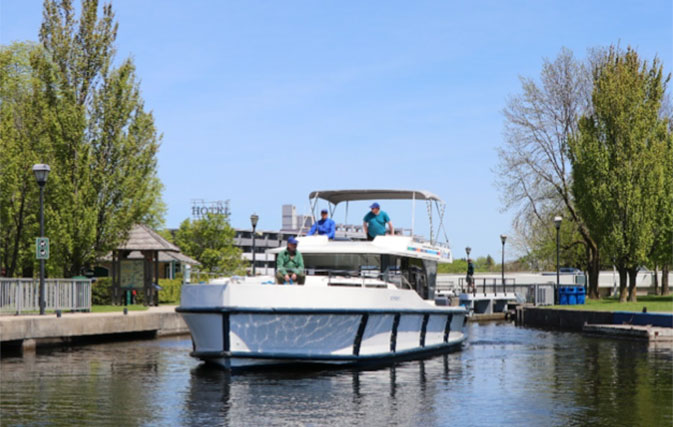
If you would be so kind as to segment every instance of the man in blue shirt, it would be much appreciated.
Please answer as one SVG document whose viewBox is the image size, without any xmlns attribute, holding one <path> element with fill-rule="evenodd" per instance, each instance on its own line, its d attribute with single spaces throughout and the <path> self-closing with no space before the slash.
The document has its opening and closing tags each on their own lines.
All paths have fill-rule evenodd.
<svg viewBox="0 0 673 427">
<path fill-rule="evenodd" d="M 388 224 L 390 231 L 390 235 L 394 234 L 394 229 L 389 217 L 385 211 L 381 211 L 379 203 L 373 203 L 370 207 L 371 211 L 366 214 L 363 220 L 364 221 L 363 226 L 367 240 L 373 240 L 377 235 L 386 235 L 386 224 Z"/>
<path fill-rule="evenodd" d="M 314 235 L 316 232 L 320 235 L 327 235 L 328 239 L 332 240 L 335 236 L 335 223 L 332 219 L 328 218 L 328 212 L 326 208 L 321 211 L 321 219 L 314 223 L 307 235 Z"/>
</svg>

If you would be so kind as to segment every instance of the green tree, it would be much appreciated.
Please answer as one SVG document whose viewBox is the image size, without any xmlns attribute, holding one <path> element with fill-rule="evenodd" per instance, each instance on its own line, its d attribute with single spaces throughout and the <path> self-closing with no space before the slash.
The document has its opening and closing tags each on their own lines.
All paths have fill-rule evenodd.
<svg viewBox="0 0 673 427">
<path fill-rule="evenodd" d="M 566 222 L 572 222 L 581 239 L 577 240 L 584 246 L 585 261 L 583 266 L 589 277 L 589 297 L 598 298 L 598 276 L 600 269 L 599 246 L 592 236 L 582 217 L 578 214 L 571 191 L 571 169 L 567 152 L 568 137 L 576 130 L 578 118 L 590 107 L 591 80 L 590 67 L 574 58 L 572 51 L 564 48 L 553 62 L 544 60 L 539 82 L 521 77 L 522 93 L 509 99 L 503 112 L 505 117 L 505 143 L 498 151 L 500 160 L 496 171 L 505 209 L 515 210 L 514 228 L 528 253 L 539 246 L 541 237 L 545 239 L 544 246 L 555 243 L 552 221 L 554 216 L 565 213 Z"/>
<path fill-rule="evenodd" d="M 662 274 L 661 291 L 662 296 L 670 293 L 668 277 L 669 272 L 673 263 L 673 139 L 671 135 L 673 128 L 673 116 L 668 118 L 668 130 L 667 141 L 663 164 L 665 169 L 662 193 L 656 212 L 655 235 L 654 242 L 649 257 L 656 273 L 657 267 L 661 267 Z"/>
<path fill-rule="evenodd" d="M 174 235 L 174 242 L 188 255 L 198 260 L 207 271 L 229 274 L 243 274 L 247 263 L 241 258 L 242 251 L 234 245 L 235 230 L 230 225 L 225 215 L 209 213 L 202 218 L 192 221 L 188 219 L 184 220 Z"/>
<path fill-rule="evenodd" d="M 594 69 L 594 87 L 592 95 L 593 112 L 580 118 L 578 133 L 569 139 L 570 155 L 572 163 L 572 190 L 579 212 L 589 228 L 591 235 L 617 267 L 620 277 L 620 302 L 627 299 L 627 274 L 629 279 L 628 300 L 636 301 L 635 281 L 638 267 L 646 261 L 647 253 L 654 243 L 656 210 L 663 195 L 665 153 L 668 132 L 665 121 L 660 119 L 659 112 L 669 77 L 664 77 L 660 62 L 655 58 L 651 65 L 640 59 L 636 51 L 630 48 L 623 52 L 612 46 Z"/>
<path fill-rule="evenodd" d="M 138 222 L 160 226 L 165 207 L 161 201 L 162 186 L 156 175 L 156 157 L 159 141 L 152 114 L 145 109 L 132 60 L 127 59 L 114 67 L 117 26 L 110 4 L 103 5 L 100 17 L 98 0 L 83 0 L 79 19 L 70 0 L 45 0 L 39 38 L 41 45 L 19 44 L 1 48 L 0 55 L 0 213 L 0 261 L 7 275 L 28 274 L 34 264 L 32 247 L 36 234 L 37 188 L 31 170 L 33 163 L 48 163 L 52 169 L 45 191 L 46 234 L 51 238 L 51 256 L 47 266 L 49 274 L 68 275 L 75 274 L 124 240 L 132 225 Z"/>
<path fill-rule="evenodd" d="M 520 260 L 527 269 L 535 271 L 556 271 L 556 230 L 553 224 L 553 217 L 543 222 L 536 222 L 525 228 L 529 235 L 520 243 L 516 243 L 525 254 Z M 587 256 L 585 243 L 576 222 L 570 221 L 563 221 L 559 233 L 559 254 L 560 266 L 574 267 L 585 270 Z"/>
<path fill-rule="evenodd" d="M 71 0 L 46 0 L 44 6 L 44 18 L 40 31 L 40 40 L 57 67 L 52 108 L 58 108 L 64 117 L 56 122 L 51 134 L 53 150 L 53 188 L 48 199 L 50 232 L 54 237 L 54 263 L 62 266 L 64 275 L 74 274 L 122 241 L 135 222 L 155 223 L 152 213 L 161 214 L 161 185 L 156 176 L 156 157 L 159 141 L 151 113 L 145 111 L 132 61 L 128 58 L 117 68 L 113 67 L 117 26 L 110 4 L 103 5 L 102 16 L 98 17 L 98 0 L 82 0 L 79 21 L 75 16 Z"/>
<path fill-rule="evenodd" d="M 31 251 L 30 236 L 37 236 L 37 188 L 31 167 L 46 155 L 45 135 L 46 131 L 45 122 L 42 118 L 48 110 L 45 106 L 47 101 L 43 83 L 34 77 L 33 68 L 34 63 L 45 61 L 43 48 L 31 43 L 15 43 L 0 48 L 0 267 L 8 277 L 30 272 L 34 263 L 34 255 Z"/>
</svg>

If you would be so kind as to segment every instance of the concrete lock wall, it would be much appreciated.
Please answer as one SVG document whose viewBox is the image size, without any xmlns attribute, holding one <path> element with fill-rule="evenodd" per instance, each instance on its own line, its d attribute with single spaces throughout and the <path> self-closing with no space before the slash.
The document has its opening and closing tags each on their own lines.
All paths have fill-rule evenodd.
<svg viewBox="0 0 673 427">
<path fill-rule="evenodd" d="M 54 315 L 42 316 L 6 316 L 0 317 L 0 342 L 12 342 L 27 340 L 33 340 L 62 339 L 77 337 L 85 337 L 135 333 L 154 333 L 158 336 L 189 333 L 188 329 L 181 316 L 174 311 L 174 307 L 157 307 L 141 312 L 129 312 L 126 316 L 122 312 L 110 313 L 82 313 L 64 314 L 59 318 Z"/>
</svg>

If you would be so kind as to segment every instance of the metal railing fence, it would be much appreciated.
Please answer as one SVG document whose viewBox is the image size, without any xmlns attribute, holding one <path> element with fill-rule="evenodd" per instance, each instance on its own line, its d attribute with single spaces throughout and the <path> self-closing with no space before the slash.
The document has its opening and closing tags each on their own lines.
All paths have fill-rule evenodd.
<svg viewBox="0 0 673 427">
<path fill-rule="evenodd" d="M 63 310 L 90 311 L 92 303 L 92 281 L 88 279 L 45 279 L 45 310 Z M 39 279 L 7 278 L 0 278 L 0 313 L 10 313 L 19 314 L 23 312 L 39 311 Z"/>
<path fill-rule="evenodd" d="M 474 297 L 480 296 L 507 297 L 515 297 L 520 303 L 524 303 L 538 305 L 554 305 L 554 299 L 555 285 L 547 283 L 541 284 L 516 284 L 515 279 L 506 278 L 504 286 L 501 279 L 491 278 L 475 278 L 475 286 L 469 290 L 465 278 L 458 278 L 458 282 L 457 287 L 453 280 L 438 280 L 437 285 L 437 290 L 439 294 L 450 295 L 457 295 L 465 293 L 471 294 Z"/>
<path fill-rule="evenodd" d="M 485 296 L 489 291 L 496 295 L 500 292 L 502 294 L 507 294 L 508 290 L 513 293 L 513 289 L 516 285 L 515 278 L 505 278 L 504 285 L 501 278 L 474 278 L 474 284 L 470 290 L 465 278 L 460 277 L 459 280 L 460 293 L 471 293 L 476 296 L 477 292 L 482 292 Z"/>
</svg>

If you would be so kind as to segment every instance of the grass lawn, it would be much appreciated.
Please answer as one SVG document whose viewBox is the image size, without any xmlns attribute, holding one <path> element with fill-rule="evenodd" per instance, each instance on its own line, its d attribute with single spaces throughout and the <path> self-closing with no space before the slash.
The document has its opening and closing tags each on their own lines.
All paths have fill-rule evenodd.
<svg viewBox="0 0 673 427">
<path fill-rule="evenodd" d="M 93 305 L 91 311 L 91 312 L 95 313 L 112 312 L 122 312 L 125 306 L 130 311 L 144 311 L 149 308 L 143 305 L 136 304 L 134 305 L 123 306 L 115 305 Z"/>
<path fill-rule="evenodd" d="M 630 302 L 620 303 L 617 298 L 605 298 L 597 300 L 586 299 L 585 305 L 559 305 L 553 306 L 550 308 L 559 309 L 596 311 L 625 311 L 642 312 L 644 306 L 648 312 L 673 312 L 673 295 L 663 296 L 656 296 L 650 295 L 648 296 L 638 296 L 638 302 Z"/>
<path fill-rule="evenodd" d="M 92 305 L 91 313 L 116 312 L 123 312 L 124 306 L 106 305 Z M 129 311 L 143 311 L 149 308 L 142 305 L 130 305 L 125 307 L 127 307 Z M 21 314 L 39 314 L 39 310 L 35 310 L 33 311 L 21 311 Z M 55 310 L 49 309 L 50 310 L 45 310 L 45 314 L 49 314 L 51 315 L 55 314 Z M 63 309 L 62 312 L 63 314 L 70 313 L 70 310 Z"/>
</svg>

